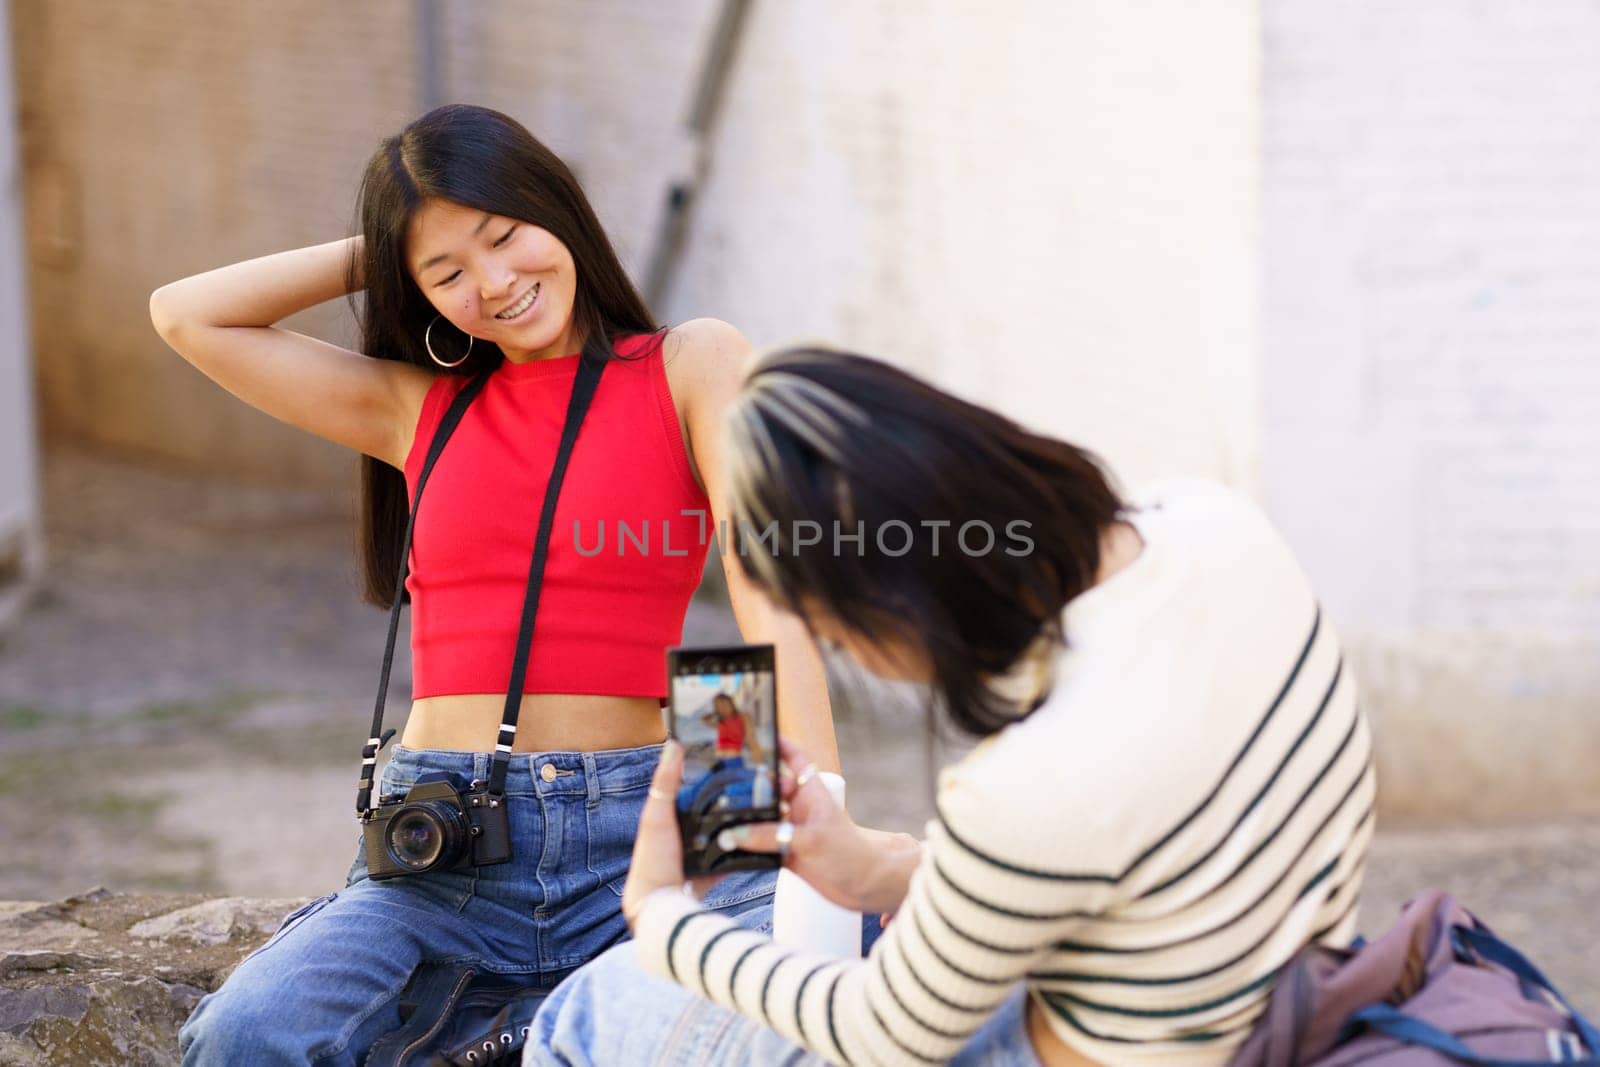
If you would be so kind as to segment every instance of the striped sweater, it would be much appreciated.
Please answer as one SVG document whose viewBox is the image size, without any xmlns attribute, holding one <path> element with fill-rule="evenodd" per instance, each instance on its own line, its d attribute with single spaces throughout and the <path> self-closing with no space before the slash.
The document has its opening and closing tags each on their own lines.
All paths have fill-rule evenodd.
<svg viewBox="0 0 1600 1067">
<path fill-rule="evenodd" d="M 1335 634 L 1284 542 L 1252 504 L 1220 486 L 1174 481 L 1151 489 L 1128 516 L 1146 542 L 1137 559 L 1069 604 L 1064 617 L 1068 643 L 1046 703 L 942 772 L 922 858 L 901 908 L 867 960 L 841 960 L 790 950 L 702 910 L 682 894 L 654 894 L 639 917 L 637 943 L 647 966 L 734 1010 L 746 1013 L 833 1062 L 860 1065 L 937 1063 L 952 1056 L 1022 981 L 1057 1035 L 1088 1058 L 1105 1063 L 1223 1064 L 1263 1010 L 1276 970 L 1307 942 L 1348 943 L 1373 821 L 1374 784 L 1369 733 Z"/>
</svg>

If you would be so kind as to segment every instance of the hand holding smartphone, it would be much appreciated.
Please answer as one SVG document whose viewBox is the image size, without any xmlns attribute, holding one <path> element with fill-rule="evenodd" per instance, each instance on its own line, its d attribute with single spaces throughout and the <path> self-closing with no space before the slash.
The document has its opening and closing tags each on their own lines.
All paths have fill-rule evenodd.
<svg viewBox="0 0 1600 1067">
<path fill-rule="evenodd" d="M 777 821 L 780 817 L 778 790 L 779 757 L 776 712 L 775 650 L 773 645 L 742 645 L 707 648 L 675 648 L 669 651 L 669 733 L 683 748 L 683 780 L 675 801 L 683 847 L 684 873 L 689 877 L 743 870 L 781 867 L 781 856 L 721 848 L 716 841 L 722 830 L 747 823 Z"/>
</svg>

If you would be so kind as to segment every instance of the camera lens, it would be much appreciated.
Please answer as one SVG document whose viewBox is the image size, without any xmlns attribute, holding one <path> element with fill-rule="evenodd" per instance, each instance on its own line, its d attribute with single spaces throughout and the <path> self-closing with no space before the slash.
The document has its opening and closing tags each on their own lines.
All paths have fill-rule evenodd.
<svg viewBox="0 0 1600 1067">
<path fill-rule="evenodd" d="M 393 862 L 410 871 L 417 872 L 451 867 L 465 850 L 470 829 L 462 812 L 454 806 L 438 800 L 425 800 L 404 805 L 389 821 L 385 837 L 386 852 Z"/>
</svg>

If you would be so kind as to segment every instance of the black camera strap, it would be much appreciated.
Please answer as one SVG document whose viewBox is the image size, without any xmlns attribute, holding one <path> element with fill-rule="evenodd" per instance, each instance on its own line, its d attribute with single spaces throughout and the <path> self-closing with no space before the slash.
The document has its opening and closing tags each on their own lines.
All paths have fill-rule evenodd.
<svg viewBox="0 0 1600 1067">
<path fill-rule="evenodd" d="M 557 452 L 547 486 L 536 538 L 506 704 L 496 746 L 490 789 L 496 796 L 502 793 L 517 721 L 557 499 L 575 441 L 606 362 L 585 354 L 580 359 Z M 364 748 L 357 802 L 357 815 L 365 819 L 370 809 L 376 757 L 387 737 L 383 730 L 383 716 L 408 572 L 410 548 L 423 489 L 438 457 L 469 406 L 489 378 L 487 374 L 477 376 L 461 389 L 438 424 L 419 475 L 403 540 L 370 737 Z"/>
<path fill-rule="evenodd" d="M 605 361 L 585 355 L 581 357 L 568 408 L 560 442 L 548 481 L 530 566 L 528 582 L 502 720 L 498 736 L 489 786 L 492 795 L 502 795 L 519 714 L 549 543 L 554 522 L 557 500 L 575 441 L 605 366 Z"/>
</svg>

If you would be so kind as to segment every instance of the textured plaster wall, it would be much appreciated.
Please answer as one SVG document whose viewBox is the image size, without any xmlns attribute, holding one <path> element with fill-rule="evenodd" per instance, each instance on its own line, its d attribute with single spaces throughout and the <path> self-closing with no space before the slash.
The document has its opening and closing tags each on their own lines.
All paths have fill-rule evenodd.
<svg viewBox="0 0 1600 1067">
<path fill-rule="evenodd" d="M 1179 5 L 1131 0 L 1104 2 L 940 5 L 936 18 L 918 4 L 833 2 L 755 4 L 722 120 L 712 139 L 712 167 L 681 273 L 666 306 L 672 318 L 715 313 L 736 322 L 760 345 L 817 337 L 884 356 L 1035 425 L 1098 448 L 1131 482 L 1168 472 L 1207 475 L 1255 490 L 1258 467 L 1259 28 L 1254 4 L 1228 0 Z"/>
<path fill-rule="evenodd" d="M 1381 734 L 1381 771 L 1397 806 L 1457 815 L 1579 810 L 1600 806 L 1600 501 L 1600 146 L 1595 119 L 1600 103 L 1600 10 L 1575 0 L 1526 5 L 1355 2 L 1340 5 L 1338 18 L 1309 0 L 1273 0 L 1265 5 L 1265 479 L 1267 503 L 1322 589 L 1330 612 L 1350 639 Z"/>
</svg>

